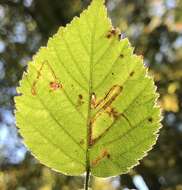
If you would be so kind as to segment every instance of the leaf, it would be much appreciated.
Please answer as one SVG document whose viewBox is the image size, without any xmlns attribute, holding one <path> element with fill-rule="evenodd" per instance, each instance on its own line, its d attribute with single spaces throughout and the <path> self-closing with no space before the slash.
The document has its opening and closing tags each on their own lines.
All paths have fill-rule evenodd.
<svg viewBox="0 0 182 190">
<path fill-rule="evenodd" d="M 107 12 L 102 0 L 94 0 L 88 9 L 81 14 L 80 18 L 74 18 L 73 21 L 64 28 L 60 28 L 56 35 L 49 39 L 47 47 L 41 48 L 32 61 L 28 64 L 28 71 L 24 73 L 23 78 L 17 90 L 22 95 L 15 98 L 16 106 L 16 118 L 21 134 L 24 138 L 25 143 L 36 157 L 44 164 L 60 172 L 70 175 L 76 175 L 83 174 L 89 167 L 93 175 L 101 177 L 113 176 L 126 172 L 140 160 L 156 141 L 157 135 L 160 125 L 160 110 L 156 105 L 156 101 L 157 97 L 152 79 L 148 77 L 147 72 L 143 65 L 143 60 L 141 56 L 134 55 L 131 47 L 127 39 L 120 39 L 120 34 L 119 30 L 113 28 L 110 21 L 107 17 Z"/>
</svg>

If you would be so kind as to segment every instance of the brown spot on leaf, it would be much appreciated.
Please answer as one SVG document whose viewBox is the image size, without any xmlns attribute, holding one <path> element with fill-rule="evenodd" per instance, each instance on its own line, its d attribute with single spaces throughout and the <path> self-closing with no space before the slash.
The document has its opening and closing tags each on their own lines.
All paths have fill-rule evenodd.
<svg viewBox="0 0 182 190">
<path fill-rule="evenodd" d="M 110 38 L 117 35 L 119 36 L 119 29 L 117 28 L 113 28 L 110 30 L 109 31 L 106 36 L 108 38 Z"/>
<path fill-rule="evenodd" d="M 61 83 L 56 81 L 53 81 L 49 83 L 50 88 L 53 92 L 54 91 L 58 89 L 61 89 L 62 88 L 62 84 Z"/>
<path fill-rule="evenodd" d="M 80 94 L 78 95 L 79 99 L 83 99 L 83 96 Z"/>
<path fill-rule="evenodd" d="M 92 161 L 92 165 L 93 167 L 97 165 L 101 160 L 105 158 L 105 157 L 110 158 L 110 154 L 109 154 L 108 150 L 104 149 L 98 157 L 95 157 L 97 158 Z"/>
<path fill-rule="evenodd" d="M 36 90 L 37 84 L 42 74 L 43 73 L 41 73 L 45 64 L 48 66 L 50 72 L 51 72 L 53 78 L 53 82 L 52 80 L 49 84 L 50 89 L 53 91 L 58 90 L 56 89 L 60 89 L 62 88 L 62 84 L 58 81 L 55 73 L 52 67 L 49 63 L 48 60 L 44 60 L 46 61 L 43 61 L 38 71 L 37 70 L 37 75 L 35 80 L 34 80 L 31 88 L 31 92 L 34 97 L 37 93 Z"/>
<path fill-rule="evenodd" d="M 83 98 L 83 97 L 80 93 L 78 96 L 78 103 L 77 101 L 78 106 L 80 106 L 84 103 Z"/>
</svg>

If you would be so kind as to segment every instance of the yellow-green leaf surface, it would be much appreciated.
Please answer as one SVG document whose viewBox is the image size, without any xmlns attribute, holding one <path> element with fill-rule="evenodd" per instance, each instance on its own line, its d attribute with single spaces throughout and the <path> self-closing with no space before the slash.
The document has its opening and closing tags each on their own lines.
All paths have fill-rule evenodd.
<svg viewBox="0 0 182 190">
<path fill-rule="evenodd" d="M 93 0 L 90 6 L 81 14 L 80 18 L 74 18 L 72 22 L 65 27 L 61 27 L 55 36 L 49 39 L 47 46 L 40 49 L 33 59 L 28 65 L 28 69 L 18 87 L 18 91 L 21 95 L 15 98 L 16 106 L 16 115 L 17 125 L 20 129 L 20 133 L 24 138 L 25 143 L 34 155 L 38 159 L 44 164 L 60 172 L 70 175 L 76 175 L 83 174 L 89 167 L 92 175 L 104 177 L 117 175 L 126 172 L 140 160 L 156 141 L 157 133 L 160 126 L 160 110 L 155 104 L 157 97 L 152 79 L 147 76 L 147 72 L 143 65 L 142 57 L 134 55 L 131 47 L 127 39 L 120 39 L 119 30 L 113 28 L 110 21 L 107 17 L 107 11 L 102 0 Z"/>
</svg>

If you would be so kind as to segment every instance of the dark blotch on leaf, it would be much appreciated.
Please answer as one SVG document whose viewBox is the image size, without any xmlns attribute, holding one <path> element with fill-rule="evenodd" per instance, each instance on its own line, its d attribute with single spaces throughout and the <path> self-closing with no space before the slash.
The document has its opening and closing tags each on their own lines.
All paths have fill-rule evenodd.
<svg viewBox="0 0 182 190">
<path fill-rule="evenodd" d="M 120 54 L 120 58 L 124 58 L 124 55 L 122 54 Z"/>
<path fill-rule="evenodd" d="M 149 117 L 148 120 L 149 122 L 153 122 L 153 118 L 151 117 Z"/>
<path fill-rule="evenodd" d="M 78 97 L 77 105 L 80 106 L 83 104 L 84 104 L 83 97 L 83 95 L 79 94 Z"/>
<path fill-rule="evenodd" d="M 130 78 L 131 77 L 133 76 L 135 72 L 133 70 L 130 74 Z"/>
<path fill-rule="evenodd" d="M 83 99 L 83 96 L 80 94 L 78 95 L 79 99 Z"/>
<path fill-rule="evenodd" d="M 110 37 L 114 36 L 118 35 L 118 29 L 112 28 L 108 33 L 106 36 L 108 38 L 112 38 Z"/>
<path fill-rule="evenodd" d="M 110 156 L 111 157 L 109 153 L 107 155 L 108 160 L 109 158 L 110 160 Z"/>
</svg>

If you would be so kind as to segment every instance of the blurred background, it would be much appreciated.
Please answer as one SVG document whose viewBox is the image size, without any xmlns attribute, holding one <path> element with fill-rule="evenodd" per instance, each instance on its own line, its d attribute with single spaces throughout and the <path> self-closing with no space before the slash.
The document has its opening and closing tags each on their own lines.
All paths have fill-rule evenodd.
<svg viewBox="0 0 182 190">
<path fill-rule="evenodd" d="M 113 178 L 103 179 L 96 178 L 92 179 L 94 190 L 127 190 L 131 189 L 146 190 L 182 190 L 182 0 L 107 0 L 108 13 L 112 19 L 113 24 L 121 29 L 123 36 L 128 37 L 135 49 L 135 53 L 144 55 L 145 64 L 154 78 L 160 94 L 160 103 L 164 111 L 163 127 L 160 132 L 159 139 L 151 152 L 142 160 L 138 166 L 133 169 L 127 174 Z M 0 0 L 0 190 L 76 190 L 83 187 L 83 176 L 79 177 L 70 177 L 59 174 L 42 165 L 36 160 L 31 155 L 24 146 L 16 128 L 14 114 L 13 115 L 14 105 L 13 98 L 16 94 L 16 87 L 28 62 L 39 47 L 46 44 L 48 37 L 55 33 L 60 25 L 66 25 L 74 16 L 79 14 L 91 2 L 88 0 Z"/>
</svg>

